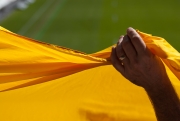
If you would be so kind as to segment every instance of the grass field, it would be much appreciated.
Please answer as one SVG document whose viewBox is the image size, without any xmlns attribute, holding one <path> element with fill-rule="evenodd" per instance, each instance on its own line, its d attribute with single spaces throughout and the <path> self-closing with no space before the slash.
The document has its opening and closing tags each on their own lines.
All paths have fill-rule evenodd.
<svg viewBox="0 0 180 121">
<path fill-rule="evenodd" d="M 10 16 L 0 24 L 2 26 L 16 33 L 36 39 L 42 41 L 63 46 L 74 49 L 89 53 L 95 52 L 102 49 L 107 47 L 113 44 L 118 40 L 119 36 L 125 33 L 127 27 L 131 26 L 144 32 L 163 37 L 178 50 L 180 50 L 179 38 L 180 32 L 180 17 L 179 13 L 180 9 L 180 0 L 174 0 L 173 1 L 167 0 L 152 0 L 148 1 L 142 0 L 37 0 L 34 4 L 30 5 L 29 8 L 23 11 L 16 11 Z"/>
</svg>

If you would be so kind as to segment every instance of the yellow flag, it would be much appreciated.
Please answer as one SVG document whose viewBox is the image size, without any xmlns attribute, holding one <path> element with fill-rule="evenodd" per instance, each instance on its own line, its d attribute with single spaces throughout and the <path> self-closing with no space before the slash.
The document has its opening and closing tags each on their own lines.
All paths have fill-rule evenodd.
<svg viewBox="0 0 180 121">
<path fill-rule="evenodd" d="M 0 107 L 0 121 L 154 121 L 156 120 L 154 111 L 148 97 L 143 88 L 137 86 L 131 83 L 113 68 L 109 59 L 111 51 L 111 47 L 96 53 L 91 54 L 87 54 L 62 47 L 50 44 L 40 42 L 18 35 L 0 27 Z M 162 38 L 149 35 L 138 31 L 149 49 L 155 54 L 161 58 L 165 65 L 167 73 L 175 88 L 178 94 L 180 94 L 180 85 L 179 81 L 180 77 L 180 54 L 169 44 Z"/>
</svg>

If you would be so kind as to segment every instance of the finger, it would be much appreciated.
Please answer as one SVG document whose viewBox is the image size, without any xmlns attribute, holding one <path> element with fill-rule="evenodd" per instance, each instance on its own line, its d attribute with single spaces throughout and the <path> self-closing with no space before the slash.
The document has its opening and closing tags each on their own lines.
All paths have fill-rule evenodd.
<svg viewBox="0 0 180 121">
<path fill-rule="evenodd" d="M 136 58 L 137 53 L 130 39 L 127 35 L 125 35 L 122 42 L 122 47 L 127 57 L 129 58 L 130 62 L 134 62 L 134 61 Z"/>
<path fill-rule="evenodd" d="M 124 51 L 122 47 L 122 41 L 124 37 L 125 36 L 121 36 L 117 43 L 117 45 L 115 49 L 117 54 L 118 58 L 125 55 Z"/>
<path fill-rule="evenodd" d="M 124 67 L 119 60 L 116 54 L 115 48 L 113 46 L 111 54 L 111 61 L 113 66 L 114 66 L 116 70 L 123 74 L 124 72 Z"/>
<path fill-rule="evenodd" d="M 124 36 L 121 36 L 117 44 L 116 48 L 115 48 L 118 59 L 122 62 L 123 62 L 124 66 L 125 65 L 129 64 L 129 60 L 127 56 L 126 55 L 126 54 L 123 49 L 122 46 L 122 42 L 124 38 Z M 126 57 L 122 60 L 120 58 L 122 57 Z"/>
<path fill-rule="evenodd" d="M 116 49 L 115 47 L 116 53 L 119 59 L 121 56 L 125 56 L 126 55 L 122 47 L 122 43 L 124 36 L 121 36 L 118 41 L 117 44 Z"/>
<path fill-rule="evenodd" d="M 117 44 L 118 46 L 119 42 L 120 44 L 124 36 L 123 34 L 122 37 L 121 35 L 118 41 Z"/>
<path fill-rule="evenodd" d="M 127 30 L 127 34 L 131 40 L 132 43 L 136 50 L 138 55 L 143 54 L 146 52 L 146 46 L 144 42 L 140 36 L 133 28 L 129 27 Z"/>
</svg>

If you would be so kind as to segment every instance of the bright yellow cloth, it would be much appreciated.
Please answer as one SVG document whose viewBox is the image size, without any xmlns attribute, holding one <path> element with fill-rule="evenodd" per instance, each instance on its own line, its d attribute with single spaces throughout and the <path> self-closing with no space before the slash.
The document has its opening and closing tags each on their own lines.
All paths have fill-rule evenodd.
<svg viewBox="0 0 180 121">
<path fill-rule="evenodd" d="M 87 54 L 69 49 L 53 45 L 40 42 L 12 33 L 1 27 L 0 28 L 0 92 L 0 121 L 152 121 L 156 120 L 152 106 L 146 93 L 141 87 L 135 86 L 118 73 L 112 66 L 108 59 L 111 52 L 111 47 L 96 53 L 87 55 Z M 166 69 L 169 76 L 179 95 L 180 93 L 180 84 L 178 78 L 180 79 L 180 62 L 179 64 L 180 57 L 179 53 L 162 38 L 152 36 L 138 31 L 142 38 L 153 53 L 162 58 L 162 59 L 166 65 Z"/>
</svg>

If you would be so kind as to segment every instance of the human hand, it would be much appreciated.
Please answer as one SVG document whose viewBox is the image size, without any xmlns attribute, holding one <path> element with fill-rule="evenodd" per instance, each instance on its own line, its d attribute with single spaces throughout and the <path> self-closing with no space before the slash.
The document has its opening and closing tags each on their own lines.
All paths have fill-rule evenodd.
<svg viewBox="0 0 180 121">
<path fill-rule="evenodd" d="M 121 36 L 117 44 L 117 46 L 112 48 L 111 59 L 113 65 L 116 69 L 118 71 L 126 78 L 133 83 L 146 89 L 151 89 L 152 87 L 154 88 L 160 86 L 162 86 L 165 81 L 169 81 L 165 68 L 161 60 L 152 53 L 150 51 L 147 47 L 142 39 L 136 31 L 132 28 L 128 28 L 127 31 L 127 35 L 123 36 Z"/>
</svg>

